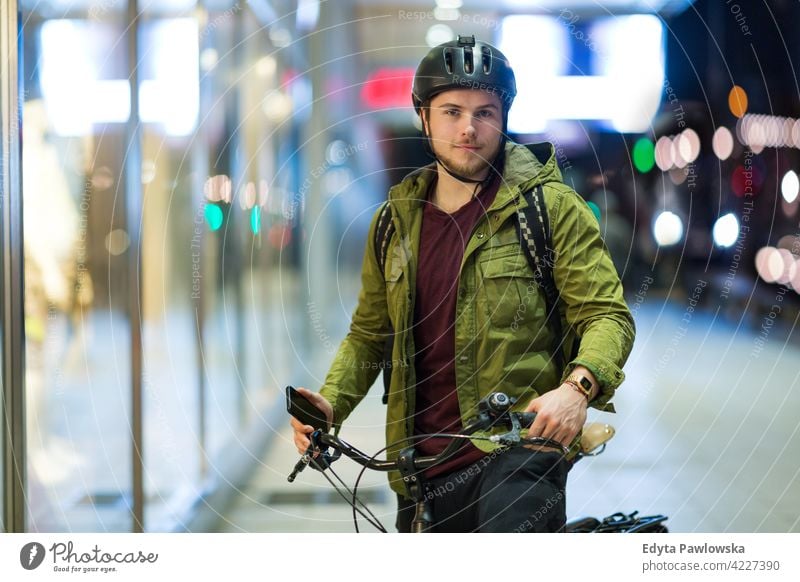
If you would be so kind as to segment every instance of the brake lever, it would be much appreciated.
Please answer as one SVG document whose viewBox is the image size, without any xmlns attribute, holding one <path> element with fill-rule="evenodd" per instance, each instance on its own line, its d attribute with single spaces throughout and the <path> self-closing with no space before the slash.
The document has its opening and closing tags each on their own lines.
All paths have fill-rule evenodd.
<svg viewBox="0 0 800 582">
<path fill-rule="evenodd" d="M 319 445 L 319 438 L 322 433 L 318 429 L 311 434 L 309 447 L 296 464 L 292 472 L 287 479 L 290 483 L 294 481 L 299 473 L 303 471 L 309 465 L 314 469 L 321 472 L 329 468 L 332 463 L 341 457 L 341 451 L 336 450 L 331 454 L 328 447 L 323 451 Z"/>
</svg>

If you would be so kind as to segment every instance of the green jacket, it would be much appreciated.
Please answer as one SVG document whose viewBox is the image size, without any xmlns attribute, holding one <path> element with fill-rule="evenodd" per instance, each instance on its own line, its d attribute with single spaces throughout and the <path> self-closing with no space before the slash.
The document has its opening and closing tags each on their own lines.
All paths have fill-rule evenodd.
<svg viewBox="0 0 800 582">
<path fill-rule="evenodd" d="M 465 249 L 458 284 L 455 337 L 457 391 L 463 423 L 473 417 L 479 400 L 492 391 L 502 391 L 518 399 L 515 409 L 523 410 L 532 398 L 559 386 L 575 365 L 584 365 L 600 382 L 600 393 L 591 405 L 602 410 L 614 411 L 609 401 L 625 376 L 621 369 L 630 352 L 634 338 L 634 322 L 623 297 L 621 283 L 601 238 L 596 218 L 582 198 L 562 182 L 552 144 L 529 146 L 507 143 L 503 181 L 492 205 L 477 223 Z M 396 232 L 389 244 L 385 272 L 381 272 L 372 246 L 378 213 L 371 224 L 362 270 L 362 286 L 350 328 L 335 357 L 320 393 L 332 404 L 336 430 L 371 388 L 383 364 L 383 350 L 390 322 L 395 331 L 386 427 L 389 459 L 411 443 L 404 442 L 413 432 L 415 405 L 415 383 L 413 321 L 418 250 L 424 202 L 430 181 L 435 175 L 434 164 L 411 173 L 389 192 Z M 549 217 L 555 258 L 553 276 L 560 295 L 560 308 L 565 336 L 564 353 L 569 355 L 576 333 L 581 339 L 577 356 L 561 371 L 551 357 L 552 335 L 545 322 L 545 301 L 522 251 L 514 225 L 516 206 L 526 204 L 521 194 L 537 184 L 542 184 Z M 389 473 L 393 490 L 405 492 L 398 473 Z M 472 441 L 479 448 L 489 453 L 496 445 L 484 440 Z"/>
</svg>

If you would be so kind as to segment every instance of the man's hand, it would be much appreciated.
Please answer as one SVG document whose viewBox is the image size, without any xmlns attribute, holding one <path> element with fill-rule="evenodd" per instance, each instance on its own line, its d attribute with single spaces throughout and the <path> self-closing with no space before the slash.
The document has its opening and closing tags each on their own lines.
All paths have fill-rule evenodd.
<svg viewBox="0 0 800 582">
<path fill-rule="evenodd" d="M 301 424 L 295 417 L 290 417 L 290 422 L 294 432 L 294 442 L 300 454 L 304 454 L 309 446 L 310 442 L 307 436 L 314 432 L 313 426 Z M 333 410 L 331 405 L 324 397 L 319 394 L 302 387 L 298 387 L 297 391 L 304 396 L 324 413 L 329 427 L 333 422 Z"/>
<path fill-rule="evenodd" d="M 586 422 L 588 404 L 586 398 L 569 384 L 564 383 L 559 388 L 550 391 L 532 400 L 524 411 L 537 413 L 535 420 L 528 431 L 528 437 L 542 437 L 551 439 L 560 442 L 567 448 Z"/>
</svg>

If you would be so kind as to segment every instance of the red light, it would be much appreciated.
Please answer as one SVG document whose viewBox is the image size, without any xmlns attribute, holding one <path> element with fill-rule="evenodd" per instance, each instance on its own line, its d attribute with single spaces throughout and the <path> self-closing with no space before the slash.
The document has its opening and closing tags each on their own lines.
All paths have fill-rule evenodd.
<svg viewBox="0 0 800 582">
<path fill-rule="evenodd" d="M 411 94 L 415 70 L 411 68 L 381 68 L 368 76 L 361 90 L 361 98 L 366 105 L 374 109 L 396 107 L 408 107 L 412 105 Z"/>
<path fill-rule="evenodd" d="M 747 193 L 754 195 L 759 193 L 763 184 L 763 175 L 753 164 L 748 171 L 743 165 L 739 165 L 735 169 L 731 178 L 731 187 L 734 194 L 738 197 L 742 197 Z"/>
</svg>

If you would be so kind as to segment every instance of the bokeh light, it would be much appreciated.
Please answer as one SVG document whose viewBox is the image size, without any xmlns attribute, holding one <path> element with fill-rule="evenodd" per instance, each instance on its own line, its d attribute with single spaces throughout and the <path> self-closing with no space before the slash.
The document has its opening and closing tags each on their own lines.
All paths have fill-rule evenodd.
<svg viewBox="0 0 800 582">
<path fill-rule="evenodd" d="M 222 225 L 224 217 L 222 209 L 217 204 L 206 204 L 204 211 L 205 219 L 211 231 L 217 231 Z"/>
<path fill-rule="evenodd" d="M 652 169 L 655 163 L 654 146 L 651 140 L 647 138 L 640 138 L 635 144 L 633 150 L 633 159 L 636 169 L 641 173 L 647 173 Z"/>
<path fill-rule="evenodd" d="M 739 118 L 743 117 L 747 111 L 748 101 L 747 95 L 743 88 L 737 85 L 735 85 L 731 90 L 728 97 L 728 102 L 731 113 L 735 116 Z"/>
<path fill-rule="evenodd" d="M 781 182 L 781 192 L 783 197 L 786 202 L 791 203 L 796 200 L 800 191 L 800 181 L 797 174 L 794 171 L 790 170 L 784 176 Z"/>
<path fill-rule="evenodd" d="M 733 213 L 728 213 L 717 220 L 714 225 L 713 230 L 713 238 L 715 243 L 722 247 L 730 247 L 735 243 L 739 236 L 739 223 L 736 217 Z"/>
<path fill-rule="evenodd" d="M 733 150 L 734 144 L 733 136 L 728 128 L 723 126 L 716 129 L 712 139 L 712 148 L 716 156 L 723 161 L 729 158 Z"/>
<path fill-rule="evenodd" d="M 661 246 L 667 246 L 675 244 L 680 241 L 683 235 L 683 224 L 681 219 L 675 213 L 668 211 L 663 211 L 656 219 L 654 225 L 654 237 L 657 243 Z"/>
<path fill-rule="evenodd" d="M 772 283 L 776 282 L 783 273 L 784 267 L 784 261 L 779 250 L 774 247 L 768 246 L 761 248 L 756 254 L 755 261 L 756 265 L 756 269 L 759 275 L 765 282 Z"/>
</svg>

